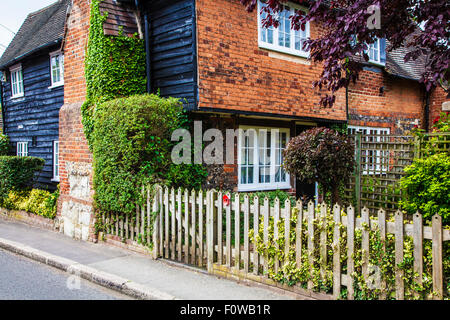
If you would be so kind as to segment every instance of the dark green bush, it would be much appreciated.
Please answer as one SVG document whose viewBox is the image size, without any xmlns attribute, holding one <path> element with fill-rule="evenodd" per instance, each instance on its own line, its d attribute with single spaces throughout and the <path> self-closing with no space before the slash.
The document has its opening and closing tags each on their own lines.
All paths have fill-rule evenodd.
<svg viewBox="0 0 450 320">
<path fill-rule="evenodd" d="M 14 190 L 22 190 L 31 187 L 34 180 L 35 173 L 41 170 L 45 162 L 43 159 L 35 157 L 0 156 L 0 199 L 8 195 L 9 191 Z"/>
<path fill-rule="evenodd" d="M 5 135 L 0 133 L 0 156 L 4 156 L 8 155 L 10 146 L 9 145 L 9 138 Z"/>
<path fill-rule="evenodd" d="M 310 183 L 318 182 L 325 193 L 332 192 L 332 203 L 339 202 L 339 188 L 344 182 L 348 180 L 353 171 L 355 166 L 354 151 L 354 145 L 346 134 L 342 134 L 332 129 L 322 127 L 318 127 L 303 132 L 298 136 L 290 140 L 284 152 L 284 161 L 283 165 L 287 172 L 295 175 L 298 180 Z"/>
<path fill-rule="evenodd" d="M 94 118 L 94 129 L 92 135 L 92 146 L 94 158 L 94 184 L 96 205 L 103 211 L 133 214 L 135 210 L 135 205 L 140 199 L 139 192 L 143 183 L 159 183 L 177 187 L 200 187 L 203 178 L 204 172 L 199 165 L 174 165 L 171 160 L 171 151 L 173 144 L 170 140 L 173 130 L 185 126 L 187 122 L 182 106 L 178 99 L 172 98 L 162 98 L 157 95 L 144 94 L 112 100 L 102 104 L 97 108 Z"/>
<path fill-rule="evenodd" d="M 444 153 L 440 153 L 421 159 L 415 159 L 412 165 L 404 169 L 406 175 L 400 180 L 400 185 L 407 192 L 407 197 L 400 202 L 402 208 L 412 214 L 418 211 L 422 214 L 424 219 L 430 221 L 432 216 L 436 214 L 442 215 L 443 224 L 450 225 L 450 156 Z"/>
</svg>

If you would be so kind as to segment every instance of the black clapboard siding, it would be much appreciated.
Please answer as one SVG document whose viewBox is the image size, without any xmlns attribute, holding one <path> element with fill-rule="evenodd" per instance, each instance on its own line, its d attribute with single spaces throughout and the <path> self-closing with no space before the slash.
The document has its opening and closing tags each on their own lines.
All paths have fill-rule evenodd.
<svg viewBox="0 0 450 320">
<path fill-rule="evenodd" d="M 3 94 L 5 114 L 5 132 L 10 138 L 12 151 L 14 155 L 17 147 L 17 142 L 28 142 L 28 155 L 43 158 L 45 161 L 44 169 L 37 175 L 37 187 L 46 188 L 54 191 L 57 183 L 52 181 L 53 175 L 53 142 L 59 139 L 59 111 L 64 101 L 64 86 L 49 89 L 51 84 L 50 67 L 50 61 L 49 52 L 56 50 L 56 47 L 46 51 L 42 51 L 22 61 L 22 70 L 24 82 L 24 98 L 11 99 L 11 79 L 8 71 L 7 76 L 8 82 L 4 83 Z M 36 147 L 32 143 L 33 137 L 36 137 Z M 23 129 L 18 127 L 23 125 Z"/>
<path fill-rule="evenodd" d="M 150 34 L 151 78 L 152 87 L 154 91 L 159 90 L 162 97 L 174 97 L 181 98 L 186 109 L 190 110 L 196 107 L 197 95 L 196 58 L 195 27 L 195 0 L 175 1 L 161 1 L 155 1 L 147 8 L 150 22 Z"/>
</svg>

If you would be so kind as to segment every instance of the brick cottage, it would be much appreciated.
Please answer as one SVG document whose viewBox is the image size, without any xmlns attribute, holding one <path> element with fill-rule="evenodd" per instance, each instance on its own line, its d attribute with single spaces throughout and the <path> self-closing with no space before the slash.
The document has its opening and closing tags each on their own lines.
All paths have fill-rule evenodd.
<svg viewBox="0 0 450 320">
<path fill-rule="evenodd" d="M 380 39 L 369 48 L 370 63 L 366 63 L 357 83 L 338 93 L 335 105 L 331 108 L 322 108 L 318 102 L 326 92 L 312 88 L 312 82 L 319 77 L 322 67 L 308 60 L 309 53 L 302 50 L 302 42 L 308 37 L 316 37 L 324 31 L 319 24 L 311 24 L 303 31 L 290 30 L 288 18 L 293 9 L 302 9 L 294 3 L 288 3 L 279 28 L 263 29 L 258 9 L 248 14 L 238 0 L 216 0 L 213 5 L 207 0 L 151 1 L 120 1 L 106 0 L 101 2 L 101 11 L 109 12 L 104 28 L 105 34 L 114 38 L 120 26 L 137 29 L 137 19 L 143 24 L 146 16 L 149 29 L 145 36 L 149 44 L 149 87 L 152 92 L 159 90 L 162 96 L 172 96 L 185 99 L 184 105 L 194 119 L 203 121 L 204 128 L 235 129 L 255 129 L 259 133 L 253 138 L 238 137 L 235 142 L 236 163 L 217 167 L 219 179 L 210 184 L 236 191 L 249 191 L 283 189 L 299 195 L 314 192 L 314 186 L 302 185 L 283 171 L 281 153 L 288 139 L 311 127 L 348 123 L 351 131 L 362 130 L 371 133 L 401 134 L 415 126 L 428 127 L 441 110 L 444 102 L 449 100 L 447 93 L 440 86 L 428 96 L 419 80 L 423 65 L 417 62 L 403 63 L 405 49 L 401 48 L 394 52 L 385 52 L 386 40 Z M 73 0 L 67 16 L 62 48 L 65 62 L 64 85 L 64 102 L 59 117 L 60 171 L 61 194 L 58 207 L 58 215 L 64 225 L 64 233 L 77 238 L 89 239 L 92 232 L 93 211 L 92 206 L 92 161 L 81 123 L 81 107 L 86 95 L 86 84 L 84 76 L 84 64 L 89 28 L 90 0 Z M 278 133 L 270 135 L 266 129 L 278 128 Z"/>
</svg>

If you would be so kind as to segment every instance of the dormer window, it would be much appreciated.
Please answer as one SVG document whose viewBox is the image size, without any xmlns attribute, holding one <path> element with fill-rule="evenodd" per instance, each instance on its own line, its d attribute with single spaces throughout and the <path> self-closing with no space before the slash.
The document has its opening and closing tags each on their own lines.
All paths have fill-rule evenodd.
<svg viewBox="0 0 450 320">
<path fill-rule="evenodd" d="M 14 98 L 23 97 L 24 95 L 23 76 L 22 71 L 22 67 L 21 65 L 17 65 L 10 68 L 11 78 L 11 92 L 12 96 L 10 97 Z"/>
<path fill-rule="evenodd" d="M 304 42 L 309 38 L 310 32 L 309 23 L 307 23 L 304 30 L 295 30 L 291 28 L 291 22 L 289 17 L 294 15 L 299 10 L 303 10 L 300 6 L 292 4 L 283 5 L 283 10 L 278 13 L 275 17 L 279 23 L 277 28 L 272 27 L 266 28 L 263 25 L 263 20 L 268 17 L 266 12 L 261 12 L 261 10 L 268 5 L 265 2 L 260 0 L 258 3 L 258 39 L 259 47 L 290 54 L 305 57 L 309 57 L 309 51 L 304 50 L 303 47 Z"/>
<path fill-rule="evenodd" d="M 366 51 L 369 57 L 369 62 L 374 64 L 383 65 L 384 67 L 386 60 L 386 54 L 385 50 L 386 44 L 385 46 L 386 41 L 383 37 L 382 39 L 377 38 L 375 42 L 371 44 L 368 45 L 368 50 Z"/>
<path fill-rule="evenodd" d="M 51 88 L 60 86 L 64 84 L 64 58 L 63 54 L 59 51 L 50 54 L 50 61 L 51 83 Z"/>
</svg>

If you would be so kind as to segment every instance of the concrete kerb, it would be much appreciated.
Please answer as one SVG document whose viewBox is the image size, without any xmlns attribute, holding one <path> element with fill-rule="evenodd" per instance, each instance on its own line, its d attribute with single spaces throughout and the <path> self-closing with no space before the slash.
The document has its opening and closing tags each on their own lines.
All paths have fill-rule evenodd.
<svg viewBox="0 0 450 320">
<path fill-rule="evenodd" d="M 116 275 L 101 271 L 91 267 L 76 262 L 72 260 L 50 254 L 33 248 L 11 240 L 0 238 L 0 248 L 23 256 L 66 272 L 70 274 L 79 276 L 84 279 L 102 286 L 139 299 L 152 300 L 176 300 L 177 298 L 171 295 L 129 280 Z"/>
</svg>

